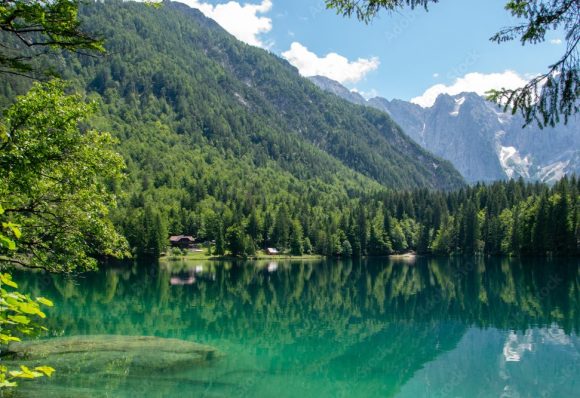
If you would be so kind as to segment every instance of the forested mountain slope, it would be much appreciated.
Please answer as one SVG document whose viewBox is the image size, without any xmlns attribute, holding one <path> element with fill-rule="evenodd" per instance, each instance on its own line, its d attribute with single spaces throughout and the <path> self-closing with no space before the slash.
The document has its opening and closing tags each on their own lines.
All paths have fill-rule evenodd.
<svg viewBox="0 0 580 398">
<path fill-rule="evenodd" d="M 241 43 L 199 12 L 182 4 L 166 2 L 159 9 L 132 2 L 107 1 L 87 4 L 81 8 L 84 29 L 105 39 L 107 54 L 103 56 L 64 53 L 46 60 L 77 91 L 85 92 L 88 98 L 97 103 L 97 112 L 91 126 L 112 132 L 119 139 L 119 150 L 126 160 L 128 177 L 121 186 L 112 186 L 122 197 L 115 219 L 133 246 L 152 254 L 159 252 L 168 234 L 188 233 L 203 238 L 215 239 L 225 234 L 228 227 L 246 225 L 252 220 L 264 229 L 262 243 L 273 233 L 273 219 L 279 220 L 283 242 L 287 241 L 291 225 L 298 215 L 305 218 L 300 224 L 300 229 L 324 229 L 339 209 L 364 194 L 389 187 L 399 189 L 426 188 L 451 189 L 464 185 L 461 176 L 450 164 L 431 155 L 405 136 L 397 125 L 384 113 L 364 107 L 355 106 L 319 89 L 285 61 L 263 50 Z M 2 81 L 3 105 L 27 88 L 27 83 L 18 77 Z"/>
<path fill-rule="evenodd" d="M 460 186 L 463 180 L 450 164 L 432 156 L 406 137 L 387 115 L 370 109 L 353 106 L 316 88 L 285 61 L 263 50 L 241 43 L 199 12 L 179 3 L 165 3 L 160 10 L 134 3 L 105 2 L 87 5 L 84 9 L 84 25 L 86 29 L 105 38 L 109 56 L 99 58 L 64 55 L 59 66 L 67 80 L 75 80 L 89 92 L 98 93 L 107 104 L 115 104 L 107 113 L 129 121 L 125 116 L 128 111 L 142 121 L 163 119 L 172 132 L 190 140 L 193 146 L 210 146 L 237 158 L 248 157 L 257 167 L 272 159 L 282 169 L 301 179 L 321 178 L 332 181 L 336 175 L 342 180 L 361 179 L 346 168 L 353 170 L 383 185 L 402 189 L 424 187 L 448 189 Z"/>
<path fill-rule="evenodd" d="M 88 127 L 109 131 L 118 138 L 118 149 L 127 164 L 126 180 L 109 184 L 119 197 L 119 206 L 111 216 L 138 254 L 157 256 L 166 248 L 168 234 L 188 234 L 205 241 L 215 240 L 214 254 L 250 255 L 259 247 L 275 247 L 295 253 L 313 252 L 331 256 L 382 255 L 409 250 L 446 254 L 459 252 L 516 253 L 577 253 L 575 244 L 577 181 L 571 180 L 551 191 L 543 186 L 525 186 L 522 182 L 445 194 L 434 189 L 464 188 L 463 179 L 449 163 L 433 156 L 407 137 L 385 112 L 351 103 L 319 89 L 283 60 L 263 50 L 240 43 L 199 12 L 177 3 L 164 3 L 160 10 L 140 3 L 111 1 L 86 4 L 82 10 L 83 28 L 104 37 L 108 51 L 105 57 L 66 53 L 45 59 L 72 87 L 96 103 L 96 112 Z M 538 230 L 538 235 L 565 236 L 535 250 L 528 247 L 536 218 L 544 226 L 547 219 L 567 220 L 558 231 Z M 14 76 L 0 81 L 0 105 L 6 106 L 31 83 Z M 518 207 L 524 200 L 530 207 L 525 213 Z M 492 195 L 495 201 L 482 201 L 483 195 Z"/>
</svg>

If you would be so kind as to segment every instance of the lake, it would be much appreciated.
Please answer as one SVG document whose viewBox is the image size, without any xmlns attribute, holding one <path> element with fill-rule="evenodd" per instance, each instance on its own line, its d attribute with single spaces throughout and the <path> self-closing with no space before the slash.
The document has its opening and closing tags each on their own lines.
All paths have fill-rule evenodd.
<svg viewBox="0 0 580 398">
<path fill-rule="evenodd" d="M 53 337 L 83 335 L 141 335 L 183 339 L 213 346 L 224 356 L 206 365 L 146 374 L 109 374 L 99 369 L 85 374 L 58 372 L 50 379 L 24 383 L 16 396 L 34 397 L 372 397 L 580 397 L 580 269 L 578 260 L 430 259 L 409 260 L 375 259 L 356 261 L 284 261 L 175 263 L 171 265 L 133 264 L 104 268 L 97 273 L 72 276 L 17 272 L 13 274 L 23 291 L 53 299 L 55 307 L 48 310 L 47 324 Z"/>
</svg>

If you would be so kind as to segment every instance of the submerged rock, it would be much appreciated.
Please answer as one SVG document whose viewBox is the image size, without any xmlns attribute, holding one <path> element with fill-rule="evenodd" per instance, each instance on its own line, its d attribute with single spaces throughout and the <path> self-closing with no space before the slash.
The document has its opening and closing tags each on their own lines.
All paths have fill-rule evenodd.
<svg viewBox="0 0 580 398">
<path fill-rule="evenodd" d="M 177 339 L 142 336 L 94 335 L 92 336 L 79 336 L 15 343 L 11 344 L 6 352 L 2 353 L 3 361 L 9 362 L 13 361 L 19 365 L 36 366 L 47 364 L 57 369 L 59 377 L 69 374 L 104 374 L 112 376 L 142 376 L 164 372 L 170 372 L 177 373 L 190 370 L 197 367 L 205 366 L 222 355 L 219 351 L 212 347 Z"/>
</svg>

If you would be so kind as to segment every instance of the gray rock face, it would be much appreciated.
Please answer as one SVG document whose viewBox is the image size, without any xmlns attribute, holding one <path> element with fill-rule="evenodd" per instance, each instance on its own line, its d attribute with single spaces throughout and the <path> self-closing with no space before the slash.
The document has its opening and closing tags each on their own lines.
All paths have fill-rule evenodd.
<svg viewBox="0 0 580 398">
<path fill-rule="evenodd" d="M 454 96 L 440 95 L 431 108 L 424 108 L 409 102 L 398 100 L 389 101 L 380 97 L 370 99 L 366 104 L 389 114 L 413 140 L 436 155 L 448 160 L 455 166 L 468 182 L 487 181 L 522 177 L 529 181 L 553 182 L 568 174 L 580 174 L 580 117 L 572 118 L 567 125 L 560 124 L 554 128 L 539 129 L 535 124 L 522 129 L 523 120 L 520 116 L 503 113 L 500 108 L 474 93 L 462 93 Z M 349 101 L 361 104 L 360 98 L 351 99 L 354 94 L 344 87 L 338 88 L 339 82 L 329 83 L 326 78 L 312 78 L 313 82 L 323 89 L 331 92 Z"/>
<path fill-rule="evenodd" d="M 313 76 L 308 78 L 320 88 L 326 91 L 334 94 L 345 99 L 350 102 L 355 104 L 362 105 L 366 105 L 367 102 L 366 99 L 359 94 L 355 92 L 349 90 L 338 82 L 323 76 Z"/>
<path fill-rule="evenodd" d="M 466 179 L 471 182 L 476 181 L 491 181 L 505 178 L 505 174 L 497 157 L 495 146 L 489 132 L 495 130 L 490 124 L 490 120 L 497 118 L 492 110 L 479 104 L 475 94 L 466 94 L 462 96 L 454 97 L 443 95 L 438 98 L 435 104 L 425 116 L 424 127 L 425 125 L 424 138 L 425 146 L 438 155 L 451 160 Z"/>
</svg>

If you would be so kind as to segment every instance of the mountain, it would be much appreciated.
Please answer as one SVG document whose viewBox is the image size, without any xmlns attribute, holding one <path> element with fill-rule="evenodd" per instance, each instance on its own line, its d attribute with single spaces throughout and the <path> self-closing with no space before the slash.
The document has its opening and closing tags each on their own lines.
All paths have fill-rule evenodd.
<svg viewBox="0 0 580 398">
<path fill-rule="evenodd" d="M 266 51 L 240 42 L 197 10 L 180 3 L 164 2 L 160 10 L 130 2 L 108 1 L 88 4 L 82 7 L 83 28 L 106 40 L 107 56 L 99 57 L 62 53 L 52 66 L 61 76 L 101 102 L 108 120 L 117 118 L 120 124 L 130 110 L 139 122 L 156 119 L 179 136 L 189 138 L 195 147 L 209 146 L 222 152 L 230 152 L 233 157 L 251 159 L 257 166 L 272 161 L 278 167 L 302 180 L 320 178 L 325 181 L 342 180 L 346 182 L 355 179 L 360 187 L 373 185 L 400 189 L 427 188 L 450 190 L 465 183 L 459 173 L 447 162 L 433 156 L 407 137 L 388 115 L 365 107 L 356 107 L 320 90 L 286 61 Z M 11 98 L 22 84 L 6 82 L 0 93 Z M 125 138 L 135 138 L 134 134 L 120 138 L 124 146 Z M 107 106 L 112 102 L 119 102 L 116 108 Z M 109 129 L 116 133 L 116 125 Z"/>
<path fill-rule="evenodd" d="M 126 162 L 126 179 L 103 182 L 118 197 L 118 206 L 110 211 L 110 217 L 138 256 L 157 257 L 166 250 L 169 235 L 191 235 L 215 255 L 251 256 L 260 248 L 277 248 L 296 255 L 307 253 L 346 257 L 379 256 L 413 250 L 422 253 L 436 253 L 540 255 L 577 254 L 573 204 L 580 189 L 577 179 L 565 179 L 552 187 L 513 181 L 469 188 L 450 163 L 431 154 L 406 135 L 387 113 L 367 106 L 355 105 L 317 87 L 287 62 L 265 51 L 239 42 L 203 14 L 182 4 L 164 2 L 160 10 L 139 2 L 110 1 L 81 3 L 82 28 L 105 38 L 107 54 L 99 56 L 65 52 L 41 59 L 45 66 L 63 77 L 73 92 L 94 104 L 94 117 L 79 124 L 79 128 L 109 131 L 117 139 L 116 148 Z M 0 81 L 0 104 L 8 104 L 31 85 L 31 80 L 5 75 Z M 439 105 L 460 116 L 469 109 L 469 103 L 443 98 Z M 181 249 L 173 248 L 167 253 L 169 258 L 181 257 Z M 0 37 L 7 46 L 13 45 L 6 36 L 0 32 Z M 412 106 L 409 115 L 422 110 Z"/>
<path fill-rule="evenodd" d="M 92 34 L 104 38 L 107 51 L 104 56 L 60 52 L 41 60 L 70 84 L 71 88 L 95 104 L 95 116 L 81 127 L 111 132 L 118 141 L 117 149 L 125 159 L 127 179 L 109 187 L 119 195 L 119 206 L 112 214 L 113 220 L 138 254 L 157 256 L 163 249 L 167 235 L 188 234 L 203 240 L 238 242 L 245 252 L 261 246 L 288 248 L 290 239 L 294 239 L 296 251 L 314 247 L 318 253 L 337 253 L 345 239 L 345 231 L 353 228 L 353 213 L 369 195 L 420 188 L 450 190 L 466 185 L 464 180 L 449 162 L 434 156 L 410 139 L 388 115 L 372 108 L 354 105 L 318 88 L 286 61 L 264 50 L 241 43 L 200 12 L 180 3 L 164 2 L 159 10 L 139 2 L 112 1 L 81 3 L 80 15 L 83 28 Z M 32 81 L 8 75 L 0 81 L 0 104 L 7 105 L 31 85 Z M 367 216 L 365 210 L 359 210 L 359 220 Z"/>
<path fill-rule="evenodd" d="M 439 156 L 452 162 L 468 182 L 487 181 L 522 177 L 529 181 L 554 182 L 566 174 L 580 174 L 580 119 L 574 118 L 566 125 L 559 125 L 554 128 L 540 129 L 534 125 L 523 128 L 523 120 L 520 116 L 502 112 L 500 108 L 474 93 L 463 93 L 453 96 L 441 94 L 431 108 L 424 108 L 409 102 L 398 100 L 388 101 L 380 96 L 361 103 L 356 93 L 347 94 L 337 86 L 341 84 L 316 77 L 310 79 L 320 87 L 356 104 L 370 106 L 388 113 L 412 139 L 426 149 Z"/>
<path fill-rule="evenodd" d="M 423 187 L 449 189 L 463 185 L 462 179 L 449 163 L 433 156 L 407 137 L 390 117 L 367 107 L 356 107 L 322 91 L 298 73 L 288 62 L 264 50 L 241 43 L 200 12 L 180 3 L 165 2 L 161 9 L 148 9 L 140 4 L 109 2 L 84 7 L 85 25 L 89 30 L 105 37 L 109 56 L 104 59 L 64 55 L 62 73 L 70 80 L 78 81 L 90 93 L 99 94 L 107 102 L 112 95 L 141 108 L 140 119 L 150 117 L 151 113 L 166 113 L 171 130 L 196 142 L 231 154 L 235 158 L 249 158 L 259 166 L 271 161 L 285 171 L 302 180 L 321 178 L 327 181 L 356 179 L 360 181 L 367 179 L 383 186 L 404 189 Z M 162 108 L 149 110 L 149 102 L 158 103 Z M 75 70 L 75 62 L 81 62 L 82 70 Z"/>
<path fill-rule="evenodd" d="M 315 85 L 324 90 L 331 93 L 343 98 L 352 103 L 360 105 L 366 105 L 367 103 L 366 99 L 359 94 L 355 92 L 351 91 L 336 81 L 323 76 L 313 76 L 309 78 Z"/>
</svg>

